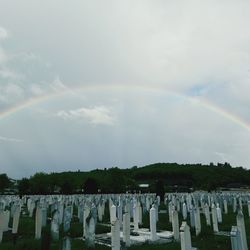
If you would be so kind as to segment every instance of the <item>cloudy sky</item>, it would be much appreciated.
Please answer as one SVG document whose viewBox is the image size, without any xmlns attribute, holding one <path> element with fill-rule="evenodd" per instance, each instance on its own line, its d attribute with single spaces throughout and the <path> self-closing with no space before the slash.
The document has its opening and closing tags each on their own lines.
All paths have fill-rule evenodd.
<svg viewBox="0 0 250 250">
<path fill-rule="evenodd" d="M 10 177 L 19 178 L 43 171 L 87 170 L 114 166 L 125 167 L 138 166 L 158 162 L 199 163 L 228 162 L 235 166 L 250 168 L 250 37 L 250 2 L 245 0 L 219 0 L 162 1 L 76 0 L 72 1 L 60 0 L 0 0 L 0 172 L 7 173 Z"/>
</svg>

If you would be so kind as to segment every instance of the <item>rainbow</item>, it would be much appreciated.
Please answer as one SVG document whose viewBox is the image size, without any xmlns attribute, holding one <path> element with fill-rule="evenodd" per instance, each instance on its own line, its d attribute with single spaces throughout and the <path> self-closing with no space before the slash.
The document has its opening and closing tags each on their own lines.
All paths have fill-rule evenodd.
<svg viewBox="0 0 250 250">
<path fill-rule="evenodd" d="M 60 91 L 58 91 L 48 94 L 46 94 L 31 98 L 25 101 L 0 112 L 0 120 L 8 116 L 13 115 L 18 112 L 25 109 L 46 101 L 56 97 L 59 97 L 70 93 L 73 94 L 79 91 L 86 90 L 105 90 L 109 88 L 120 90 L 124 90 L 127 89 L 132 90 L 136 89 L 138 90 L 162 93 L 166 93 L 170 95 L 176 96 L 183 99 L 196 104 L 210 111 L 215 113 L 224 118 L 230 121 L 244 129 L 250 132 L 250 123 L 249 123 L 240 117 L 232 113 L 213 104 L 207 100 L 195 97 L 185 95 L 175 91 L 163 88 L 164 87 L 156 86 L 130 85 L 108 84 L 110 85 L 96 85 L 78 86 L 71 88 L 66 88 Z"/>
</svg>

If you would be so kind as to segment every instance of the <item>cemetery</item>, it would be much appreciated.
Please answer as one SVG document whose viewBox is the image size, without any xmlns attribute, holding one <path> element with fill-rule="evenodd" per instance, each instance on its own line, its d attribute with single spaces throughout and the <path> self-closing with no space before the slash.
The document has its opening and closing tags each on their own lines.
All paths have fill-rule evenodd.
<svg viewBox="0 0 250 250">
<path fill-rule="evenodd" d="M 250 192 L 227 191 L 223 192 L 211 192 L 197 191 L 192 193 L 165 193 L 163 201 L 154 193 L 95 194 L 91 195 L 82 194 L 70 195 L 25 195 L 21 197 L 13 195 L 1 195 L 0 200 L 0 250 L 15 249 L 61 249 L 65 250 L 90 249 L 110 249 L 114 250 L 125 249 L 178 249 L 182 250 L 201 249 L 220 249 L 247 250 L 250 242 Z"/>
</svg>

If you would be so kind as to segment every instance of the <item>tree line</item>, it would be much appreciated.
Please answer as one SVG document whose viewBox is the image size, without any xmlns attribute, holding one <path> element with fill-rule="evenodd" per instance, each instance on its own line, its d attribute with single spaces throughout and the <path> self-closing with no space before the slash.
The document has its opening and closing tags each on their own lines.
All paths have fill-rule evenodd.
<svg viewBox="0 0 250 250">
<path fill-rule="evenodd" d="M 211 163 L 207 165 L 197 164 L 158 163 L 140 167 L 135 166 L 131 168 L 121 169 L 117 167 L 113 167 L 108 169 L 97 169 L 87 172 L 82 171 L 55 173 L 37 173 L 29 178 L 24 178 L 17 181 L 17 185 L 18 193 L 23 194 L 48 194 L 61 193 L 65 194 L 80 193 L 113 193 L 134 192 L 142 191 L 162 193 L 166 191 L 184 191 L 201 189 L 204 190 L 214 190 L 221 187 L 225 188 L 236 187 L 246 187 L 250 186 L 250 170 L 239 167 L 233 167 L 228 163 L 221 163 L 215 164 Z M 12 185 L 12 183 L 6 174 L 0 174 L 0 192 Z M 148 184 L 148 188 L 140 188 L 141 183 Z"/>
</svg>

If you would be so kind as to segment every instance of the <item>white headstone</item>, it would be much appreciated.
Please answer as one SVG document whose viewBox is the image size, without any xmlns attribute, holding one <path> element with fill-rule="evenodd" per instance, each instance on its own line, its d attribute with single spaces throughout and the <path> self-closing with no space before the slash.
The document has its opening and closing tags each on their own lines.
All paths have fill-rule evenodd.
<svg viewBox="0 0 250 250">
<path fill-rule="evenodd" d="M 225 214 L 228 214 L 228 210 L 227 201 L 225 198 L 223 201 L 224 206 L 224 210 Z"/>
<path fill-rule="evenodd" d="M 123 216 L 123 242 L 125 242 L 125 244 L 128 248 L 130 245 L 130 217 L 128 213 L 129 212 L 125 212 L 125 214 Z"/>
<path fill-rule="evenodd" d="M 18 232 L 18 228 L 20 215 L 21 209 L 20 205 L 16 205 L 15 211 L 14 213 L 13 220 L 12 233 L 15 234 Z"/>
<path fill-rule="evenodd" d="M 115 222 L 117 218 L 116 213 L 116 206 L 114 205 L 113 204 L 110 208 L 110 223 L 114 222 L 114 220 Z"/>
<path fill-rule="evenodd" d="M 205 216 L 206 220 L 206 223 L 209 227 L 211 224 L 211 220 L 209 207 L 207 203 L 206 203 L 204 207 Z"/>
<path fill-rule="evenodd" d="M 120 228 L 119 221 L 117 218 L 116 220 L 112 222 L 111 227 L 111 246 L 112 250 L 120 250 Z"/>
<path fill-rule="evenodd" d="M 150 210 L 150 237 L 151 241 L 156 241 L 158 238 L 156 232 L 156 211 L 154 205 L 152 205 L 152 208 Z"/>
<path fill-rule="evenodd" d="M 246 236 L 245 225 L 244 220 L 244 216 L 241 210 L 239 210 L 236 218 L 237 224 L 238 229 L 239 229 L 241 241 L 242 242 L 243 250 L 248 250 L 248 248 Z"/>
<path fill-rule="evenodd" d="M 201 230 L 201 226 L 200 215 L 200 211 L 198 206 L 195 210 L 194 208 L 195 226 L 196 236 L 198 236 L 200 234 Z"/>
<path fill-rule="evenodd" d="M 172 224 L 174 239 L 177 241 L 179 241 L 180 237 L 179 230 L 179 222 L 178 213 L 175 209 L 172 213 Z"/>
<path fill-rule="evenodd" d="M 231 244 L 232 250 L 243 250 L 242 242 L 240 234 L 240 232 L 237 226 L 232 226 L 231 233 L 230 231 L 231 240 Z"/>
<path fill-rule="evenodd" d="M 42 224 L 42 217 L 41 208 L 38 206 L 36 209 L 35 224 L 35 239 L 39 239 L 41 238 Z"/>
<path fill-rule="evenodd" d="M 95 244 L 95 219 L 91 216 L 91 212 L 89 216 L 86 220 L 86 231 L 85 240 L 87 248 L 94 248 Z"/>
<path fill-rule="evenodd" d="M 186 220 L 187 218 L 187 208 L 186 203 L 183 203 L 182 207 L 182 211 L 183 219 Z"/>
<path fill-rule="evenodd" d="M 215 232 L 219 232 L 218 226 L 217 215 L 216 208 L 214 204 L 212 204 L 212 209 L 211 207 L 212 212 L 212 216 L 213 228 L 214 233 Z"/>
<path fill-rule="evenodd" d="M 186 222 L 184 221 L 181 226 L 180 230 L 181 246 L 181 250 L 190 250 L 192 249 L 191 242 L 191 238 L 190 229 Z"/>
<path fill-rule="evenodd" d="M 218 203 L 217 204 L 216 210 L 218 223 L 222 223 L 222 215 L 221 210 Z"/>
</svg>

